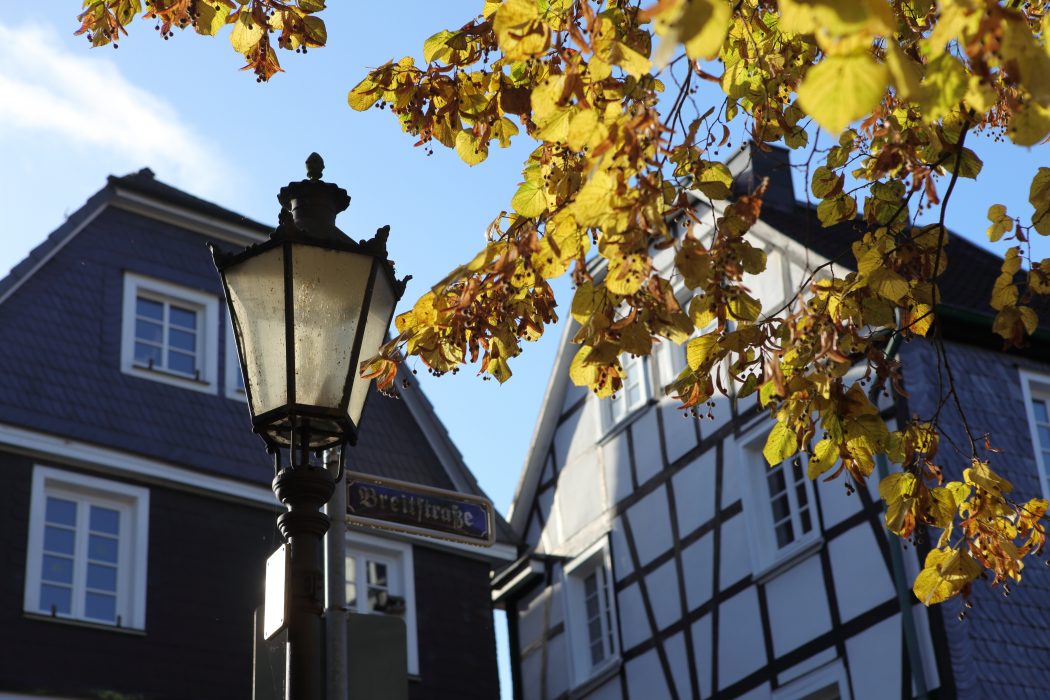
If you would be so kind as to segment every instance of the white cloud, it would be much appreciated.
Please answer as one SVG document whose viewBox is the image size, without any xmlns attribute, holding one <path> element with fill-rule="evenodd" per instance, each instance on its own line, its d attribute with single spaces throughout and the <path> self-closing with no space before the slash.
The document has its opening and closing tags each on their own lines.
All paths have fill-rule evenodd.
<svg viewBox="0 0 1050 700">
<path fill-rule="evenodd" d="M 104 150 L 109 162 L 148 165 L 166 181 L 204 192 L 230 180 L 230 167 L 215 155 L 207 139 L 186 124 L 172 105 L 151 92 L 132 83 L 113 60 L 85 56 L 66 50 L 52 29 L 33 24 L 15 27 L 0 22 L 0 118 L 8 139 L 24 131 L 27 138 L 65 141 L 75 147 Z"/>
</svg>

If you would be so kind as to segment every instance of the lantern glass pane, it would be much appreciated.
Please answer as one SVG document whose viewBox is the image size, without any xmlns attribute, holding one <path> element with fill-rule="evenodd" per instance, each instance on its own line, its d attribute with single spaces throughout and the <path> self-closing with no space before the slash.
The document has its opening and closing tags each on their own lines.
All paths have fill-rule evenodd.
<svg viewBox="0 0 1050 700">
<path fill-rule="evenodd" d="M 388 275 L 381 268 L 377 273 L 359 356 L 360 363 L 375 355 L 384 340 L 397 299 Z M 354 368 L 354 384 L 347 410 L 348 416 L 355 426 L 358 426 L 371 380 L 361 378 L 358 368 Z"/>
<path fill-rule="evenodd" d="M 353 347 L 373 258 L 369 256 L 305 245 L 293 245 L 293 279 L 295 340 L 296 404 L 332 409 L 340 409 L 352 358 Z"/>
<path fill-rule="evenodd" d="M 253 415 L 258 415 L 287 404 L 284 275 L 284 252 L 282 248 L 274 248 L 225 269 L 224 273 L 228 289 L 229 301 L 237 343 L 242 354 L 242 368 L 249 387 Z"/>
</svg>

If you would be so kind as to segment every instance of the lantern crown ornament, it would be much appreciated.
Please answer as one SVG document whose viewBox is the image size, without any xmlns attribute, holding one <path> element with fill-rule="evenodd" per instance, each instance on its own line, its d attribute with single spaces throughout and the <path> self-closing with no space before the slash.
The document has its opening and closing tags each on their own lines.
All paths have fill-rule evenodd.
<svg viewBox="0 0 1050 700">
<path fill-rule="evenodd" d="M 399 280 L 387 252 L 388 226 L 381 227 L 371 240 L 354 241 L 335 225 L 336 216 L 348 207 L 351 199 L 342 187 L 322 180 L 324 162 L 315 152 L 307 160 L 307 178 L 281 188 L 278 199 L 282 206 L 278 226 L 266 240 L 236 253 L 227 253 L 210 246 L 222 282 L 231 319 L 254 431 L 259 433 L 272 453 L 285 446 L 315 451 L 346 443 L 355 444 L 370 381 L 359 377 L 358 364 L 378 351 L 409 277 Z"/>
</svg>

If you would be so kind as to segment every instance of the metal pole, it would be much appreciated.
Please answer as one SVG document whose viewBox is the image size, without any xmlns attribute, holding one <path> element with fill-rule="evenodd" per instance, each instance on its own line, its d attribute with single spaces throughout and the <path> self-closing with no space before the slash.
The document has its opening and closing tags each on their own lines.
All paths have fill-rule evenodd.
<svg viewBox="0 0 1050 700">
<path fill-rule="evenodd" d="M 296 450 L 294 443 L 290 458 L 292 466 L 280 470 L 272 483 L 276 497 L 289 509 L 278 517 L 277 524 L 290 549 L 290 578 L 288 596 L 288 637 L 286 663 L 286 700 L 323 700 L 322 615 L 322 539 L 329 526 L 329 518 L 318 510 L 333 496 L 334 480 L 326 468 L 310 466 L 306 449 Z"/>
<path fill-rule="evenodd" d="M 332 524 L 325 537 L 325 624 L 326 630 L 327 700 L 348 700 L 348 671 L 346 585 L 346 494 L 345 479 L 341 477 L 335 486 L 335 493 L 326 506 L 326 512 Z M 341 458 L 346 458 L 334 449 L 329 449 L 325 455 L 325 462 L 330 472 L 338 470 Z"/>
</svg>

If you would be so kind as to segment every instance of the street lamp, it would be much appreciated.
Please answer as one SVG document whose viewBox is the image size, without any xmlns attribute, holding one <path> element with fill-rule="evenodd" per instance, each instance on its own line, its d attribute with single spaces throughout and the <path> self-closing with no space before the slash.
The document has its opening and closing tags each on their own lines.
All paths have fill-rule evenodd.
<svg viewBox="0 0 1050 700">
<path fill-rule="evenodd" d="M 379 349 L 408 278 L 397 280 L 385 248 L 389 227 L 383 226 L 371 240 L 355 242 L 335 227 L 335 217 L 349 206 L 350 198 L 344 189 L 320 179 L 325 164 L 315 152 L 306 161 L 308 179 L 288 184 L 277 196 L 282 206 L 278 226 L 268 240 L 231 255 L 210 247 L 223 285 L 234 332 L 254 431 L 261 436 L 275 463 L 274 494 L 289 509 L 276 519 L 291 552 L 288 598 L 287 693 L 288 700 L 316 700 L 321 697 L 322 579 L 321 541 L 330 521 L 319 509 L 332 497 L 336 479 L 316 458 L 322 450 L 356 443 L 369 382 L 359 376 L 358 364 Z M 287 453 L 287 464 L 282 466 L 282 451 Z"/>
</svg>

